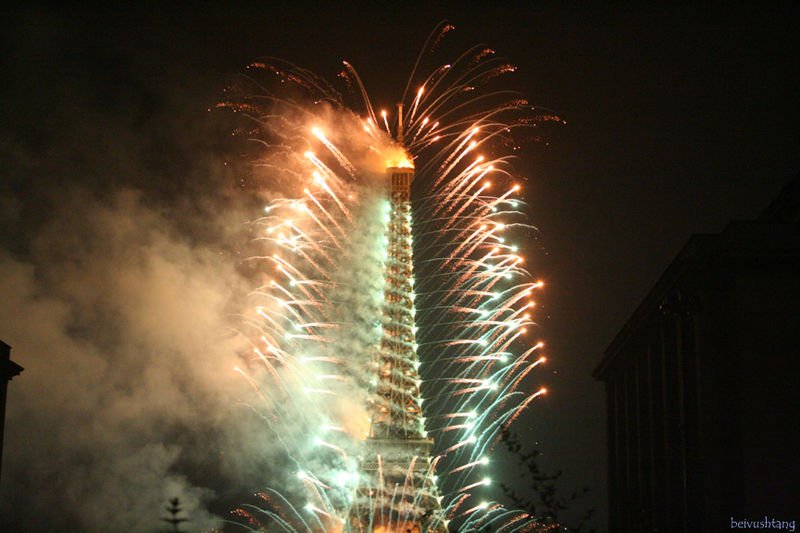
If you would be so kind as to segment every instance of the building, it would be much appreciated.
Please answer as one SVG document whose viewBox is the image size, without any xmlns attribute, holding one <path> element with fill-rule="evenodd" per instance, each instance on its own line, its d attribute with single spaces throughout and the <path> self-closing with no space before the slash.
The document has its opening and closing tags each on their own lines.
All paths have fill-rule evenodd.
<svg viewBox="0 0 800 533">
<path fill-rule="evenodd" d="M 4 438 L 5 410 L 8 384 L 12 378 L 18 375 L 23 371 L 23 367 L 10 360 L 11 347 L 0 340 L 0 371 L 2 371 L 2 379 L 0 379 L 0 475 L 2 464 L 2 454 Z"/>
<path fill-rule="evenodd" d="M 798 367 L 800 352 L 800 179 L 799 175 L 756 220 L 731 222 L 720 234 L 693 235 L 604 353 L 593 375 L 605 383 L 608 415 L 609 531 L 723 531 L 743 520 L 795 520 L 800 498 L 800 462 L 795 449 L 800 441 Z"/>
</svg>

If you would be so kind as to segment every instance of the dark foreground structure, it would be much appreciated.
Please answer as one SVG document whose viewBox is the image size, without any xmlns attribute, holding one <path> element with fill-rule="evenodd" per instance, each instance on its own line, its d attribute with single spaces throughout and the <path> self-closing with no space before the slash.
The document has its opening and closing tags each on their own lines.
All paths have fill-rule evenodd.
<svg viewBox="0 0 800 533">
<path fill-rule="evenodd" d="M 5 411 L 8 382 L 14 377 L 22 372 L 23 368 L 10 359 L 11 347 L 0 340 L 0 376 L 0 472 L 2 467 L 2 455 L 4 435 Z"/>
<path fill-rule="evenodd" d="M 800 179 L 796 178 L 756 220 L 731 222 L 720 234 L 693 235 L 607 349 L 593 376 L 605 382 L 607 396 L 609 468 L 609 532 L 652 531 L 670 532 L 723 531 L 744 526 L 742 520 L 794 522 L 800 513 L 800 415 L 798 360 L 800 356 Z"/>
</svg>

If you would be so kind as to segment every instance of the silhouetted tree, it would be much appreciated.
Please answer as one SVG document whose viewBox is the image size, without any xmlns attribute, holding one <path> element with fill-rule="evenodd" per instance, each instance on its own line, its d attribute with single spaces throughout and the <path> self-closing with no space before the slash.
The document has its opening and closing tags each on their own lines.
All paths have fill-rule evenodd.
<svg viewBox="0 0 800 533">
<path fill-rule="evenodd" d="M 553 526 L 567 531 L 593 533 L 595 529 L 587 529 L 586 523 L 593 515 L 596 509 L 590 508 L 580 515 L 578 524 L 568 525 L 559 521 L 559 513 L 571 507 L 590 490 L 587 486 L 565 497 L 559 491 L 557 486 L 563 472 L 560 470 L 554 473 L 544 472 L 540 467 L 537 460 L 541 453 L 538 449 L 527 450 L 523 448 L 520 437 L 504 429 L 501 440 L 509 451 L 517 457 L 519 465 L 524 468 L 526 480 L 530 485 L 530 490 L 521 495 L 511 487 L 501 482 L 502 490 L 515 506 L 528 512 L 545 526 Z"/>
<path fill-rule="evenodd" d="M 169 500 L 169 504 L 164 508 L 170 513 L 170 517 L 161 518 L 161 520 L 171 525 L 170 533 L 181 533 L 180 525 L 183 523 L 188 521 L 188 519 L 179 516 L 182 512 L 179 499 L 180 498 L 176 497 Z"/>
</svg>

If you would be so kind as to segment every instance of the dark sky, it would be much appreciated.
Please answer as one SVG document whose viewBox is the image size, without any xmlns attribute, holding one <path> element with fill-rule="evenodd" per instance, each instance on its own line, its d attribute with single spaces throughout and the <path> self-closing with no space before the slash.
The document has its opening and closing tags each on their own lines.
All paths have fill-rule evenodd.
<svg viewBox="0 0 800 533">
<path fill-rule="evenodd" d="M 47 226 L 48 212 L 57 202 L 53 190 L 79 181 L 92 191 L 131 186 L 151 195 L 200 197 L 199 189 L 225 181 L 173 179 L 200 172 L 208 150 L 222 151 L 223 126 L 204 123 L 227 80 L 254 58 L 277 55 L 332 79 L 345 58 L 357 67 L 375 102 L 390 104 L 398 99 L 410 67 L 429 32 L 444 18 L 456 25 L 450 44 L 455 51 L 484 42 L 519 67 L 506 82 L 534 103 L 555 110 L 568 124 L 551 132 L 546 144 L 527 147 L 516 167 L 528 177 L 527 196 L 543 249 L 528 256 L 529 268 L 549 284 L 542 300 L 542 335 L 548 341 L 550 361 L 542 379 L 552 393 L 523 418 L 519 430 L 542 449 L 547 467 L 563 468 L 566 488 L 588 485 L 592 490 L 585 506 L 597 506 L 601 525 L 605 515 L 605 415 L 602 388 L 590 375 L 610 341 L 691 233 L 720 231 L 729 220 L 755 217 L 800 168 L 798 65 L 800 13 L 792 4 L 771 3 L 769 7 L 715 4 L 699 8 L 563 8 L 554 3 L 505 3 L 464 8 L 439 3 L 401 7 L 282 7 L 266 2 L 223 7 L 211 3 L 155 8 L 19 8 L 6 13 L 2 41 L 1 180 L 7 223 L 2 233 L 4 250 L 25 258 L 35 247 L 32 228 Z M 25 366 L 24 346 L 0 323 L 0 336 L 19 351 L 18 361 Z M 9 402 L 15 402 L 13 382 Z"/>
</svg>

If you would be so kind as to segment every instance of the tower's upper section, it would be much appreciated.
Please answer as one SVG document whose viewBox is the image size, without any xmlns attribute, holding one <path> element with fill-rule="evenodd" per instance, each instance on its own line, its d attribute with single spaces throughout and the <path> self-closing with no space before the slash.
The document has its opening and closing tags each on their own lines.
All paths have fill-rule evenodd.
<svg viewBox="0 0 800 533">
<path fill-rule="evenodd" d="M 372 409 L 370 438 L 375 439 L 424 439 L 424 433 L 419 386 L 418 361 L 415 342 L 413 277 L 410 190 L 414 174 L 413 167 L 393 167 L 387 168 L 387 185 L 390 207 L 387 228 L 388 251 L 384 274 L 385 279 L 383 316 L 383 328 Z"/>
</svg>

